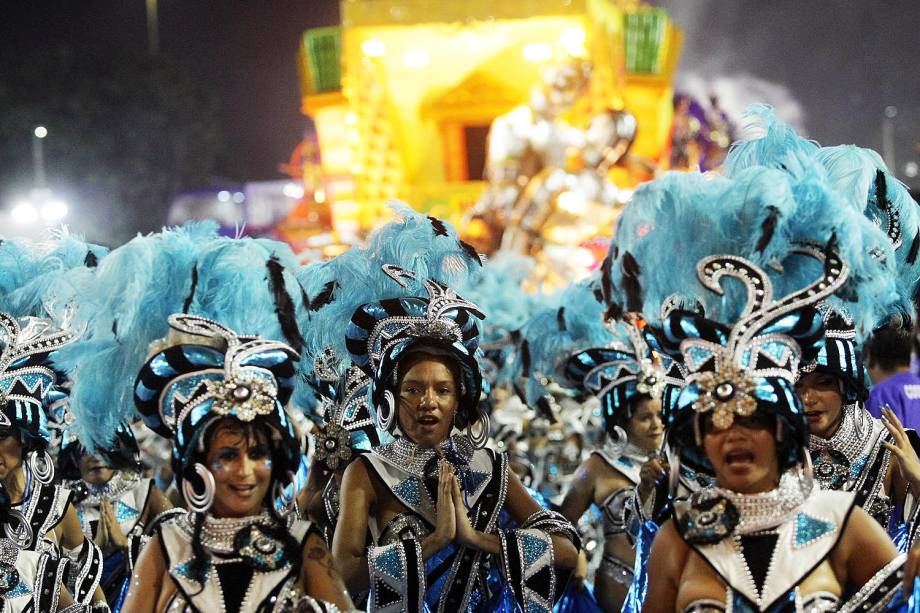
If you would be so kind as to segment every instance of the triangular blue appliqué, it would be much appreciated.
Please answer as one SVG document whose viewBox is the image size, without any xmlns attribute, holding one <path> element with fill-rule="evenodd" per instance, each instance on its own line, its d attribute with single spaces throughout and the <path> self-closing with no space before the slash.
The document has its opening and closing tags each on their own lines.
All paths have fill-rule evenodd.
<svg viewBox="0 0 920 613">
<path fill-rule="evenodd" d="M 401 578 L 403 575 L 403 569 L 402 562 L 397 547 L 391 547 L 380 555 L 375 560 L 375 566 L 390 576 L 396 578 Z"/>
<path fill-rule="evenodd" d="M 20 580 L 18 584 L 11 590 L 2 595 L 4 599 L 8 599 L 15 598 L 23 596 L 32 595 L 32 590 L 24 582 Z"/>
<path fill-rule="evenodd" d="M 399 497 L 411 505 L 419 505 L 421 502 L 421 489 L 420 482 L 414 478 L 410 478 L 392 487 L 393 492 Z"/>
<path fill-rule="evenodd" d="M 835 524 L 812 517 L 803 513 L 798 513 L 796 517 L 794 540 L 796 548 L 801 548 L 828 534 L 833 532 L 836 528 Z"/>
<path fill-rule="evenodd" d="M 115 507 L 116 522 L 122 523 L 133 519 L 139 516 L 140 512 L 136 509 L 126 504 L 121 501 L 117 501 Z"/>
<path fill-rule="evenodd" d="M 547 542 L 539 538 L 523 532 L 519 537 L 520 541 L 520 546 L 524 554 L 525 565 L 529 567 L 546 552 L 548 546 Z"/>
<path fill-rule="evenodd" d="M 471 471 L 469 477 L 470 489 L 471 487 L 470 494 L 477 492 L 484 482 L 490 479 L 491 475 L 490 474 L 476 471 Z"/>
</svg>

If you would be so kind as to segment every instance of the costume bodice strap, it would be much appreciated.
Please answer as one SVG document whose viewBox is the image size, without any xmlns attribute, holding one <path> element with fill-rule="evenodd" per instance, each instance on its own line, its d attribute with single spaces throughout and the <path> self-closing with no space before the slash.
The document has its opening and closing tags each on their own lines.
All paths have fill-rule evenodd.
<svg viewBox="0 0 920 613">
<path fill-rule="evenodd" d="M 170 604 L 177 611 L 205 612 L 216 611 L 264 612 L 278 611 L 298 598 L 297 577 L 293 576 L 294 562 L 286 557 L 283 543 L 260 530 L 258 526 L 268 526 L 265 515 L 244 524 L 218 548 L 204 547 L 212 555 L 201 582 L 191 573 L 195 554 L 192 543 L 194 519 L 189 514 L 163 522 L 158 529 L 162 551 L 170 575 L 178 589 Z M 303 547 L 312 527 L 309 521 L 297 520 L 288 529 L 289 535 L 300 545 L 295 555 L 302 555 Z M 232 591 L 242 593 L 242 599 L 228 599 L 230 586 L 225 583 L 231 574 L 235 580 L 245 576 L 249 577 L 246 587 L 232 585 Z"/>
<path fill-rule="evenodd" d="M 746 559 L 740 534 L 730 534 L 711 544 L 688 542 L 688 546 L 701 556 L 735 594 L 747 599 L 756 610 L 767 611 L 795 592 L 795 587 L 826 559 L 842 535 L 855 501 L 853 493 L 814 490 L 799 507 L 778 525 L 759 531 L 757 535 L 775 535 L 775 543 L 761 587 L 755 583 L 754 574 Z M 676 513 L 679 526 L 689 511 L 681 507 Z M 698 524 L 706 520 L 701 514 L 691 519 Z M 686 540 L 688 535 L 684 533 L 682 537 Z"/>
<path fill-rule="evenodd" d="M 45 535 L 55 529 L 62 521 L 72 500 L 73 494 L 70 490 L 58 485 L 46 485 L 34 481 L 31 489 L 23 503 L 12 505 L 14 509 L 21 511 L 32 529 L 32 542 L 25 547 L 29 549 L 37 549 L 42 541 L 46 541 Z M 56 544 L 49 549 L 57 550 Z"/>
</svg>

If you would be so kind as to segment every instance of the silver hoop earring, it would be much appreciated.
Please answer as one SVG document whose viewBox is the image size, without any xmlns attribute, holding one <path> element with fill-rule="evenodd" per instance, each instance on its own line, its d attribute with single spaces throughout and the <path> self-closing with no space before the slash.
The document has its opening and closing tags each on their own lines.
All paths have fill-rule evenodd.
<svg viewBox="0 0 920 613">
<path fill-rule="evenodd" d="M 30 454 L 28 464 L 34 478 L 43 485 L 49 485 L 53 482 L 55 473 L 53 460 L 47 450 L 41 452 L 35 451 Z"/>
<path fill-rule="evenodd" d="M 196 463 L 193 468 L 204 484 L 204 488 L 202 492 L 197 491 L 192 483 L 188 479 L 184 479 L 182 485 L 182 494 L 191 511 L 202 514 L 206 513 L 212 506 L 216 487 L 213 475 L 205 466 L 200 463 Z"/>
<path fill-rule="evenodd" d="M 627 445 L 628 441 L 628 436 L 625 430 L 620 426 L 614 426 L 612 433 L 608 433 L 609 439 L 606 446 L 606 452 L 615 458 L 620 456 Z"/>
<path fill-rule="evenodd" d="M 679 484 L 681 463 L 679 453 L 673 453 L 671 448 L 667 445 L 666 450 L 666 454 L 669 466 L 668 485 L 669 499 L 673 501 L 676 495 Z"/>
<path fill-rule="evenodd" d="M 803 493 L 807 496 L 813 490 L 814 486 L 813 464 L 809 449 L 807 447 L 803 449 L 804 453 L 802 472 L 803 476 L 800 485 Z"/>
<path fill-rule="evenodd" d="M 396 419 L 396 400 L 394 394 L 389 390 L 385 390 L 383 396 L 383 403 L 385 407 L 378 407 L 377 419 L 379 427 L 386 432 L 391 432 Z M 383 409 L 387 409 L 385 413 Z"/>
<path fill-rule="evenodd" d="M 478 435 L 475 435 L 473 431 L 473 423 L 471 420 L 467 425 L 467 435 L 476 449 L 481 449 L 485 447 L 490 433 L 490 418 L 488 414 L 483 412 L 478 412 L 478 418 L 475 422 L 480 424 L 480 431 Z"/>
<path fill-rule="evenodd" d="M 12 523 L 9 522 L 4 525 L 4 531 L 7 537 L 15 543 L 19 548 L 26 548 L 32 543 L 33 533 L 32 528 L 22 512 L 15 509 L 10 509 L 8 513 L 9 519 L 15 519 L 19 526 L 14 528 Z"/>
</svg>

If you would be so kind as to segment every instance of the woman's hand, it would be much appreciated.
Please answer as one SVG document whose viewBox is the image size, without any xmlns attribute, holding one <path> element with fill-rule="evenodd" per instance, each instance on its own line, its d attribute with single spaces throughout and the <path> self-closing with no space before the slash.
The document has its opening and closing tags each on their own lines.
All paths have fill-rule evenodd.
<svg viewBox="0 0 920 613">
<path fill-rule="evenodd" d="M 646 461 L 640 469 L 640 482 L 637 489 L 641 501 L 645 501 L 652 492 L 654 492 L 656 485 L 663 479 L 667 478 L 668 472 L 668 465 L 663 463 L 655 456 Z"/>
<path fill-rule="evenodd" d="M 478 540 L 478 532 L 472 527 L 463 498 L 462 492 L 457 479 L 452 479 L 452 487 L 451 491 L 456 519 L 456 539 L 459 544 L 470 547 L 475 547 Z"/>
<path fill-rule="evenodd" d="M 893 443 L 886 442 L 882 444 L 890 450 L 897 463 L 901 477 L 908 483 L 915 494 L 920 491 L 920 460 L 907 435 L 906 431 L 895 413 L 886 406 L 882 411 L 882 422 L 891 435 Z"/>
<path fill-rule="evenodd" d="M 124 549 L 128 547 L 128 542 L 115 516 L 112 501 L 102 500 L 99 505 L 99 512 L 100 516 L 99 523 L 98 545 L 107 553 L 120 549 Z"/>
<path fill-rule="evenodd" d="M 452 466 L 447 462 L 442 460 L 440 464 L 438 488 L 438 498 L 436 506 L 436 524 L 435 529 L 430 538 L 433 538 L 438 550 L 456 539 L 456 512 L 452 488 L 456 482 Z"/>
</svg>

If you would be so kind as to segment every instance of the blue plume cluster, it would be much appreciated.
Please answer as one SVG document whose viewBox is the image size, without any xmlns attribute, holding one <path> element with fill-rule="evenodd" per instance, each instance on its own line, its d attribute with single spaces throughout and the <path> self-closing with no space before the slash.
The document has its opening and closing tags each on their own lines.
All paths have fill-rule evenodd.
<svg viewBox="0 0 920 613">
<path fill-rule="evenodd" d="M 348 353 L 345 343 L 345 332 L 352 315 L 362 305 L 388 298 L 427 295 L 424 284 L 429 278 L 455 288 L 469 286 L 469 279 L 483 267 L 481 259 L 474 249 L 460 240 L 455 229 L 448 223 L 424 215 L 401 203 L 389 206 L 397 218 L 376 230 L 369 239 L 367 247 L 354 247 L 333 259 L 299 268 L 296 275 L 304 290 L 306 307 L 301 327 L 305 330 L 305 345 L 300 367 L 304 380 L 313 379 L 313 359 L 329 346 L 341 361 L 339 372 L 344 373 L 348 365 Z M 310 389 L 295 390 L 294 402 L 303 408 L 311 419 L 317 419 L 312 411 L 316 404 L 315 396 Z M 383 272 L 382 265 L 397 266 L 412 273 L 416 278 L 403 278 L 404 287 Z"/>
<path fill-rule="evenodd" d="M 287 244 L 269 240 L 219 237 L 216 223 L 202 222 L 165 230 L 156 234 L 138 237 L 111 252 L 74 290 L 75 324 L 85 327 L 85 338 L 55 353 L 54 361 L 72 380 L 71 406 L 76 418 L 75 429 L 80 440 L 90 449 L 107 444 L 121 421 L 130 421 L 134 414 L 133 383 L 147 357 L 149 344 L 167 335 L 169 315 L 183 312 L 212 319 L 244 335 L 255 335 L 304 348 L 299 322 L 303 318 L 304 302 L 295 274 L 298 263 Z"/>
<path fill-rule="evenodd" d="M 79 278 L 91 274 L 93 269 L 108 251 L 103 247 L 87 243 L 80 237 L 62 231 L 49 242 L 38 243 L 23 239 L 0 239 L 0 310 L 18 317 L 31 316 L 53 318 L 59 325 L 66 316 L 66 308 L 72 298 L 72 285 Z"/>
<path fill-rule="evenodd" d="M 741 283 L 726 280 L 722 297 L 704 288 L 697 278 L 696 263 L 706 255 L 730 254 L 744 257 L 771 273 L 777 298 L 806 285 L 819 276 L 817 263 L 813 259 L 788 254 L 802 241 L 822 246 L 833 245 L 851 268 L 849 279 L 834 299 L 860 321 L 875 322 L 898 300 L 894 277 L 895 263 L 893 251 L 883 232 L 833 190 L 822 167 L 794 152 L 787 160 L 785 170 L 761 166 L 738 168 L 731 178 L 705 175 L 672 173 L 639 188 L 620 218 L 606 263 L 613 289 L 611 300 L 615 310 L 640 311 L 649 322 L 658 322 L 662 308 L 672 296 L 685 305 L 700 302 L 708 318 L 730 325 L 739 317 L 748 299 Z M 871 323 L 859 331 L 863 335 L 871 331 Z"/>
</svg>

